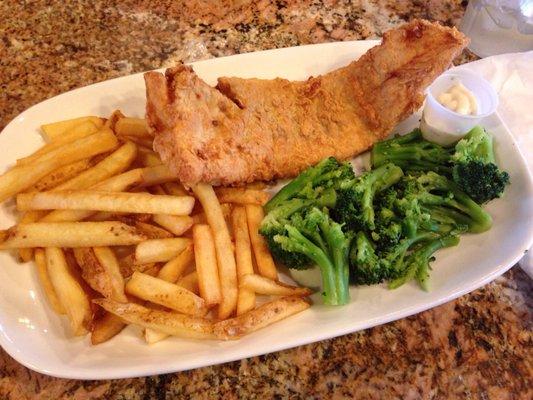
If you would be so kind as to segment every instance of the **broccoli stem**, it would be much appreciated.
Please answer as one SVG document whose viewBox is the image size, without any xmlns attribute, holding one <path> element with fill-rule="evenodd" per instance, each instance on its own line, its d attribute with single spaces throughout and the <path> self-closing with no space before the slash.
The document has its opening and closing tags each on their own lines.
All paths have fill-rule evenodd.
<svg viewBox="0 0 533 400">
<path fill-rule="evenodd" d="M 375 229 L 375 213 L 373 203 L 375 194 L 385 190 L 400 180 L 403 175 L 402 169 L 390 163 L 381 166 L 374 170 L 368 173 L 367 181 L 365 181 L 366 186 L 362 198 L 362 206 L 363 220 L 367 221 L 368 225 L 371 230 Z"/>
<path fill-rule="evenodd" d="M 297 229 L 289 225 L 284 226 L 289 237 L 276 237 L 275 240 L 280 243 L 285 250 L 290 251 L 296 251 L 304 254 L 316 263 L 321 271 L 323 290 L 322 294 L 324 303 L 328 305 L 339 305 L 346 304 L 350 298 L 343 298 L 339 296 L 336 283 L 340 280 L 336 276 L 336 268 L 328 256 L 323 250 L 308 239 Z M 341 295 L 343 295 L 342 290 L 341 286 Z"/>
<path fill-rule="evenodd" d="M 324 235 L 329 248 L 329 252 L 334 264 L 335 286 L 337 297 L 337 304 L 347 304 L 349 301 L 349 263 L 348 259 L 350 242 L 342 231 L 341 224 L 331 224 L 324 220 L 320 225 L 321 230 Z"/>
<path fill-rule="evenodd" d="M 373 148 L 371 155 L 373 167 L 377 167 L 389 162 L 396 164 L 405 170 L 425 171 L 430 170 L 445 174 L 451 174 L 451 169 L 447 164 L 451 157 L 451 149 L 444 148 L 436 144 L 427 141 L 422 139 L 421 130 L 417 129 L 403 136 L 398 136 L 382 142 L 376 143 Z"/>
</svg>

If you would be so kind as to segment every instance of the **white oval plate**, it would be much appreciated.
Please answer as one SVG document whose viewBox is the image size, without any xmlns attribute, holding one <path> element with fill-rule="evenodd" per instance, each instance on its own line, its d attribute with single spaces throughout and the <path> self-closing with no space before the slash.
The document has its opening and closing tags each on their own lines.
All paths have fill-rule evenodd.
<svg viewBox="0 0 533 400">
<path fill-rule="evenodd" d="M 510 173 L 512 182 L 503 199 L 494 200 L 487 208 L 494 218 L 494 227 L 488 233 L 465 236 L 458 247 L 439 251 L 431 275 L 431 291 L 427 293 L 411 283 L 391 292 L 382 286 L 351 287 L 352 303 L 343 307 L 327 307 L 320 304 L 320 299 L 315 295 L 315 304 L 307 311 L 237 341 L 228 342 L 187 340 L 174 338 L 149 346 L 144 343 L 135 327 L 129 327 L 110 341 L 98 346 L 91 346 L 87 338 L 79 339 L 70 337 L 64 319 L 53 314 L 38 283 L 34 265 L 19 265 L 11 254 L 0 253 L 0 344 L 15 359 L 29 368 L 45 374 L 66 378 L 89 379 L 121 378 L 166 373 L 216 364 L 281 350 L 345 334 L 408 316 L 449 301 L 489 282 L 510 268 L 532 244 L 533 230 L 533 188 L 525 162 L 510 134 L 494 115 L 483 124 L 495 135 L 498 159 L 502 167 Z M 1 159 L 0 172 L 13 164 L 17 158 L 27 155 L 43 143 L 37 129 L 43 123 L 91 114 L 105 116 L 117 108 L 131 116 L 144 115 L 145 91 L 141 73 L 92 85 L 54 97 L 27 110 L 8 125 L 0 136 Z M 198 74 L 212 85 L 221 76 L 303 79 L 344 65 L 378 43 L 374 40 L 315 45 L 253 53 L 199 62 L 192 65 Z M 0 213 L 0 227 L 5 228 L 13 224 L 13 203 L 2 206 Z M 397 132 L 403 132 L 415 126 L 419 117 L 415 115 L 398 127 Z"/>
</svg>

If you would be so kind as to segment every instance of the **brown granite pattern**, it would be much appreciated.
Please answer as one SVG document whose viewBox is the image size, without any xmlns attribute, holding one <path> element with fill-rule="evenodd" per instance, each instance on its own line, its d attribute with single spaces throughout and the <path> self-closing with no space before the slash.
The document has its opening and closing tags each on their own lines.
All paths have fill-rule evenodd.
<svg viewBox="0 0 533 400">
<path fill-rule="evenodd" d="M 517 266 L 501 278 L 470 294 L 435 309 L 389 324 L 338 338 L 277 353 L 222 365 L 162 376 L 112 381 L 77 381 L 52 378 L 35 373 L 19 365 L 4 352 L 0 351 L 0 399 L 95 399 L 264 398 L 317 399 L 321 398 L 484 399 L 533 399 L 533 283 Z M 411 1 L 373 0 L 334 1 L 264 1 L 228 0 L 120 1 L 104 0 L 60 2 L 3 0 L 0 4 L 0 129 L 25 108 L 64 91 L 114 77 L 168 65 L 180 60 L 186 61 L 264 49 L 330 41 L 376 38 L 384 31 L 413 18 L 422 17 L 457 26 L 467 3 L 449 0 Z M 473 59 L 471 54 L 465 53 L 459 62 Z"/>
</svg>

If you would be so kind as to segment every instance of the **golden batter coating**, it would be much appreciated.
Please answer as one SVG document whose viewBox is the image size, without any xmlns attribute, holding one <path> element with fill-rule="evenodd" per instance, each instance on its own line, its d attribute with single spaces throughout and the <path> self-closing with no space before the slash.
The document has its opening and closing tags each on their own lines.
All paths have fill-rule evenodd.
<svg viewBox="0 0 533 400">
<path fill-rule="evenodd" d="M 417 110 L 423 102 L 425 88 L 446 69 L 467 44 L 467 38 L 454 28 L 449 28 L 422 20 L 416 20 L 384 34 L 382 43 L 345 67 L 305 81 L 290 81 L 278 78 L 272 80 L 229 78 L 219 78 L 217 86 L 213 88 L 200 79 L 189 66 L 181 65 L 168 69 L 165 75 L 151 71 L 145 74 L 147 93 L 147 121 L 155 135 L 154 148 L 183 183 L 190 184 L 200 182 L 227 185 L 295 176 L 302 170 L 328 156 L 347 159 L 367 150 L 376 142 L 385 138 L 397 124 Z"/>
</svg>

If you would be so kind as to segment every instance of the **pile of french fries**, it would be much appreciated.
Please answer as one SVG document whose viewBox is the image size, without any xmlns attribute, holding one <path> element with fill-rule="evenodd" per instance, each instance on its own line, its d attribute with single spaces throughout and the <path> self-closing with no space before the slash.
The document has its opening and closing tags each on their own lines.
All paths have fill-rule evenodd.
<svg viewBox="0 0 533 400">
<path fill-rule="evenodd" d="M 14 251 L 24 263 L 34 259 L 41 286 L 54 312 L 66 315 L 74 335 L 90 335 L 92 345 L 102 343 L 117 335 L 128 323 L 141 327 L 146 342 L 155 343 L 169 336 L 223 340 L 236 339 L 308 308 L 309 289 L 283 284 L 278 279 L 278 272 L 258 227 L 264 215 L 262 206 L 269 198 L 261 186 L 241 188 L 215 188 L 202 183 L 188 189 L 181 184 L 152 149 L 152 137 L 144 119 L 126 117 L 118 110 L 106 119 L 90 116 L 42 125 L 42 132 L 47 143 L 33 154 L 17 161 L 16 165 L 0 177 L 0 202 L 14 197 L 20 216 L 18 224 L 0 233 L 0 249 Z"/>
</svg>

